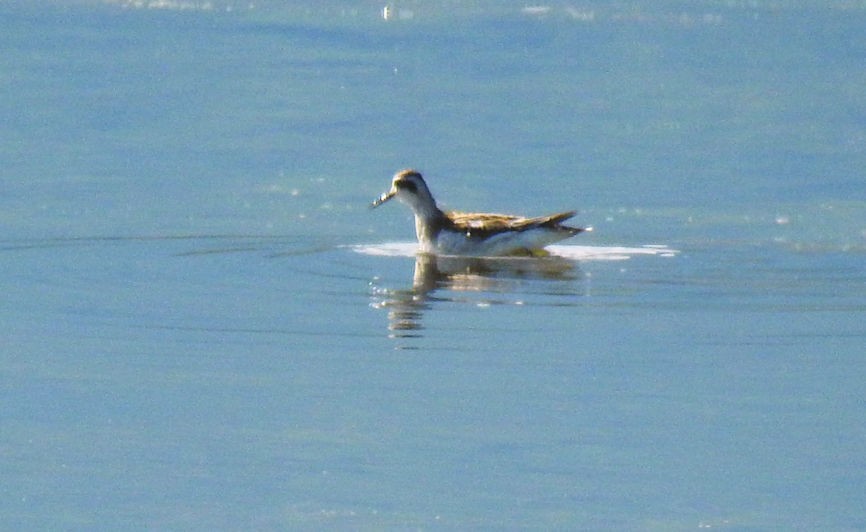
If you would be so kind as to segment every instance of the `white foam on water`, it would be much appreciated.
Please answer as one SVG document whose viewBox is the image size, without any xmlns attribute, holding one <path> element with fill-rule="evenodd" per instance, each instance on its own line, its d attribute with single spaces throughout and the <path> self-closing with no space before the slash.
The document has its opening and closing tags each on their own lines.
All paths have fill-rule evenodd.
<svg viewBox="0 0 866 532">
<path fill-rule="evenodd" d="M 649 244 L 638 247 L 614 246 L 596 246 L 552 245 L 545 249 L 553 256 L 579 261 L 606 261 L 627 260 L 636 256 L 675 257 L 680 251 L 661 244 Z M 411 257 L 416 255 L 418 251 L 418 245 L 414 242 L 390 242 L 379 244 L 368 244 L 349 246 L 353 251 L 367 255 L 389 257 Z"/>
</svg>

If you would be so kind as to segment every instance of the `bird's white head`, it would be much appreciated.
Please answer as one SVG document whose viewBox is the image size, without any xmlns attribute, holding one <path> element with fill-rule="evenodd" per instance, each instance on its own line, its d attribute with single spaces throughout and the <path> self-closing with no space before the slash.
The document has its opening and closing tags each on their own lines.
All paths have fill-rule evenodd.
<svg viewBox="0 0 866 532">
<path fill-rule="evenodd" d="M 402 202 L 410 206 L 416 215 L 427 217 L 434 215 L 438 209 L 430 191 L 420 173 L 410 168 L 396 173 L 393 178 L 390 190 L 383 194 L 372 203 L 372 207 L 377 207 L 395 197 Z"/>
</svg>

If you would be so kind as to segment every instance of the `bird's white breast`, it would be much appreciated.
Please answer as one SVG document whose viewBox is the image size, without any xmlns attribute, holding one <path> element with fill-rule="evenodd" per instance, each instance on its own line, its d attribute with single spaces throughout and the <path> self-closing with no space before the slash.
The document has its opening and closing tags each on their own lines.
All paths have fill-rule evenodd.
<svg viewBox="0 0 866 532">
<path fill-rule="evenodd" d="M 451 231 L 440 231 L 435 244 L 435 252 L 444 255 L 483 256 L 499 256 L 513 254 L 521 251 L 539 249 L 551 243 L 563 239 L 563 234 L 543 228 L 537 228 L 524 231 L 511 231 L 495 234 L 485 239 L 474 238 L 468 238 L 464 233 Z"/>
</svg>

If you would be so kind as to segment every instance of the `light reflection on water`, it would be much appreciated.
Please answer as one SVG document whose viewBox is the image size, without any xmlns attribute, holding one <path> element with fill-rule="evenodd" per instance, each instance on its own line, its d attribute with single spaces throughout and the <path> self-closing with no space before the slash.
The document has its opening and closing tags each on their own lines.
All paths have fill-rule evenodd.
<svg viewBox="0 0 866 532">
<path fill-rule="evenodd" d="M 379 309 L 387 309 L 389 322 L 388 328 L 395 337 L 419 336 L 423 326 L 422 321 L 423 315 L 433 302 L 470 302 L 478 306 L 485 306 L 501 304 L 523 305 L 517 290 L 517 299 L 504 297 L 504 293 L 515 290 L 517 282 L 528 279 L 541 279 L 573 286 L 569 282 L 579 278 L 580 274 L 576 264 L 560 257 L 507 259 L 443 257 L 420 253 L 415 260 L 412 288 L 394 289 L 374 287 L 372 307 Z M 475 298 L 467 297 L 467 294 L 477 294 Z"/>
<path fill-rule="evenodd" d="M 389 288 L 380 286 L 375 280 L 372 284 L 372 308 L 387 310 L 391 337 L 423 337 L 423 316 L 434 303 L 461 303 L 483 307 L 503 304 L 526 305 L 525 297 L 533 291 L 528 282 L 541 281 L 546 283 L 543 292 L 548 301 L 533 301 L 532 305 L 568 306 L 575 303 L 564 298 L 587 295 L 589 288 L 579 267 L 579 261 L 622 261 L 638 255 L 654 255 L 667 258 L 674 257 L 680 252 L 663 245 L 636 247 L 571 246 L 563 245 L 549 247 L 550 256 L 541 257 L 474 257 L 438 256 L 416 252 L 417 245 L 410 243 L 388 243 L 377 245 L 360 245 L 350 248 L 359 253 L 383 257 L 415 257 L 412 287 L 404 288 Z"/>
</svg>

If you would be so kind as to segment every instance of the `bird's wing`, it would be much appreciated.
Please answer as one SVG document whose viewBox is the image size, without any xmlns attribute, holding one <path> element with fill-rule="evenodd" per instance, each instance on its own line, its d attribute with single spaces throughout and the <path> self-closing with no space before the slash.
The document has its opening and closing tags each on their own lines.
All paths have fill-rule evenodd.
<svg viewBox="0 0 866 532">
<path fill-rule="evenodd" d="M 570 211 L 537 217 L 524 217 L 500 214 L 478 213 L 448 212 L 446 216 L 454 228 L 472 235 L 489 235 L 507 231 L 522 231 L 538 227 L 559 228 L 559 224 L 575 215 L 575 211 Z"/>
</svg>

